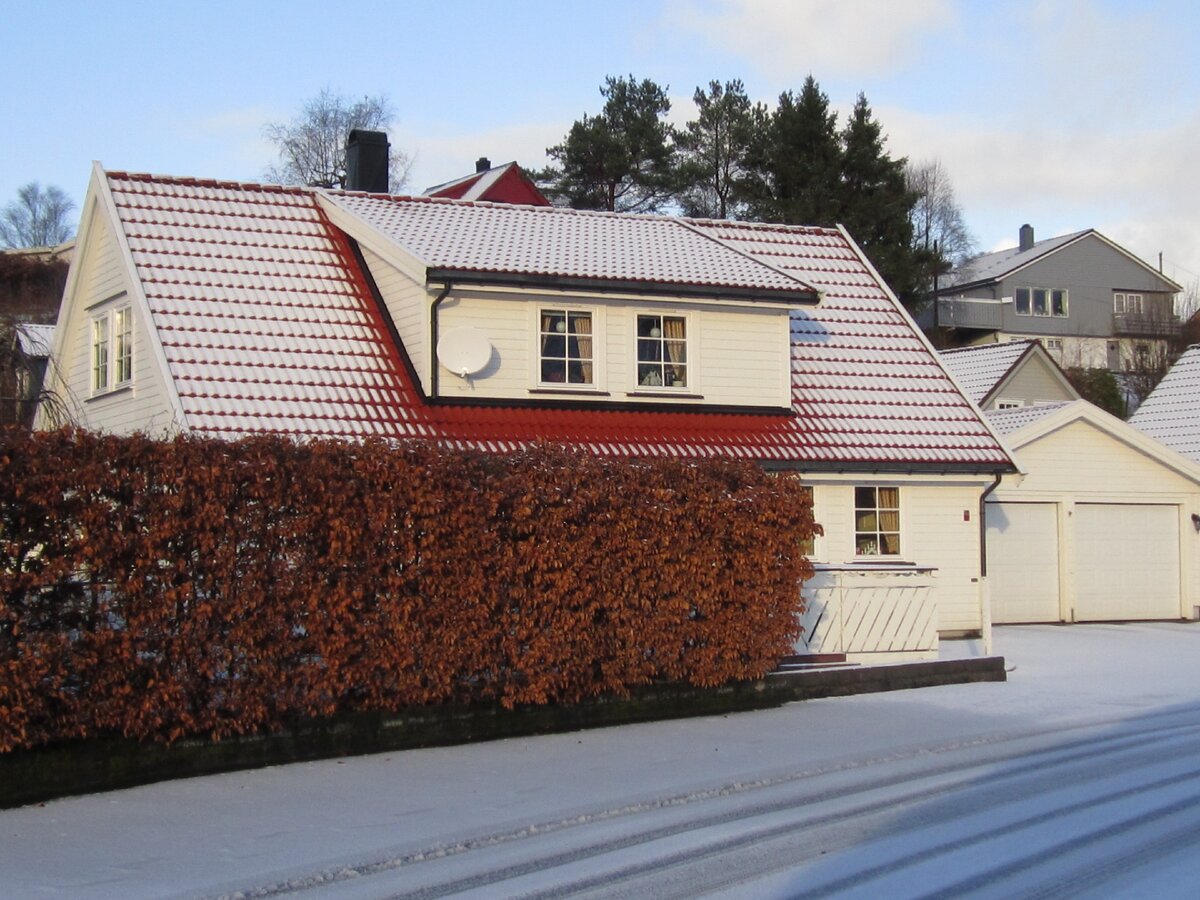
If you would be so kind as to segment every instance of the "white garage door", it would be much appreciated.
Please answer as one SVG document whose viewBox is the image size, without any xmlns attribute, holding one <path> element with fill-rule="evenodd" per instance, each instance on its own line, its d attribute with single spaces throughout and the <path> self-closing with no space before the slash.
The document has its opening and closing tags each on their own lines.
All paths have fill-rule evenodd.
<svg viewBox="0 0 1200 900">
<path fill-rule="evenodd" d="M 987 503 L 986 508 L 986 537 L 987 571 L 992 603 L 992 620 L 997 623 L 1056 622 L 1061 620 L 1059 597 L 1059 560 L 1056 503 Z"/>
<path fill-rule="evenodd" d="M 1075 507 L 1077 597 L 1075 615 L 1077 621 L 1178 618 L 1180 614 L 1178 507 L 1137 504 L 1080 504 Z"/>
</svg>

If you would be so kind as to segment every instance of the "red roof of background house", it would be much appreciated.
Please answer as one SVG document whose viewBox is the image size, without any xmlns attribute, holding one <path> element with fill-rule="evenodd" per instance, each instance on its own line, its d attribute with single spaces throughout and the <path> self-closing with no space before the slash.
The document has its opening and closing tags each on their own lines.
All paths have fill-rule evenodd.
<svg viewBox="0 0 1200 900">
<path fill-rule="evenodd" d="M 1006 451 L 949 377 L 910 320 L 839 230 L 530 209 L 503 215 L 487 204 L 388 199 L 314 190 L 108 173 L 109 186 L 190 429 L 222 436 L 268 431 L 300 435 L 420 437 L 500 452 L 543 439 L 613 455 L 705 457 L 718 456 L 796 464 L 807 468 L 934 467 L 977 471 L 1011 467 Z M 587 277 L 610 263 L 588 241 L 631 243 L 644 233 L 673 232 L 661 240 L 712 243 L 712 256 L 700 261 L 674 257 L 644 278 L 699 277 L 715 259 L 738 260 L 735 270 L 713 281 L 772 280 L 776 292 L 810 284 L 824 291 L 820 306 L 791 312 L 793 416 L 675 411 L 430 405 L 413 382 L 346 238 L 327 218 L 320 195 L 391 233 L 407 247 L 419 247 L 446 267 L 486 265 L 515 251 L 504 245 L 483 249 L 443 241 L 462 228 L 496 228 L 496 240 L 519 247 L 535 233 L 564 245 L 545 252 L 561 262 L 548 268 L 567 277 Z M 536 241 L 527 248 L 531 267 L 540 266 Z M 546 229 L 537 217 L 564 225 Z"/>
<path fill-rule="evenodd" d="M 550 202 L 514 161 L 497 167 L 489 167 L 470 175 L 429 188 L 424 192 L 425 196 L 452 199 L 460 199 L 539 206 L 551 206 Z M 487 161 L 481 160 L 485 166 Z"/>
</svg>

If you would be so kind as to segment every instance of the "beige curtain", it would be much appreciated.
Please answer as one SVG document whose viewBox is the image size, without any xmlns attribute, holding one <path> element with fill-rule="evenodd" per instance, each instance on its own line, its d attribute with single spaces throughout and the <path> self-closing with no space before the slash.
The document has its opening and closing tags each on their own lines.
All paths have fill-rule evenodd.
<svg viewBox="0 0 1200 900">
<path fill-rule="evenodd" d="M 593 383 L 593 363 L 592 359 L 593 353 L 592 324 L 590 315 L 572 316 L 571 321 L 577 340 L 578 353 L 580 358 L 582 373 L 583 383 L 589 384 Z"/>
<path fill-rule="evenodd" d="M 663 334 L 665 341 L 665 357 L 673 366 L 674 384 L 678 386 L 687 386 L 686 366 L 686 321 L 681 318 L 663 318 Z"/>
</svg>

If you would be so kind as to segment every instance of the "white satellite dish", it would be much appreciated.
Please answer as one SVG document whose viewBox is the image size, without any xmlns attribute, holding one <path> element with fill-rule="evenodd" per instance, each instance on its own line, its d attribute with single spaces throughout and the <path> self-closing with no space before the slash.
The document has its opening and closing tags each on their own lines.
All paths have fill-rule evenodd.
<svg viewBox="0 0 1200 900">
<path fill-rule="evenodd" d="M 443 333 L 438 342 L 436 349 L 437 356 L 442 365 L 460 377 L 465 378 L 482 370 L 490 361 L 492 353 L 492 345 L 484 332 L 474 326 L 462 326 L 450 329 Z"/>
</svg>

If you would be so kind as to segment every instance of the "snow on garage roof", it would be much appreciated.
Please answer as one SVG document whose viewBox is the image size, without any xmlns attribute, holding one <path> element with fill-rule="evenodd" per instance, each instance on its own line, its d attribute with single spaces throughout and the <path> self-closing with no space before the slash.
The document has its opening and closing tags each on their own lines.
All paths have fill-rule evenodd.
<svg viewBox="0 0 1200 900">
<path fill-rule="evenodd" d="M 850 241 L 839 230 L 667 219 L 420 199 L 413 202 L 331 192 L 112 172 L 105 178 L 188 424 L 194 430 L 225 436 L 267 431 L 300 435 L 422 437 L 499 452 L 543 439 L 613 455 L 743 458 L 813 468 L 906 470 L 916 465 L 971 472 L 1012 467 L 1004 447 L 943 370 L 935 354 Z M 429 264 L 444 267 L 522 267 L 551 276 L 561 272 L 662 283 L 716 285 L 824 291 L 821 305 L 792 311 L 792 415 L 530 406 L 437 406 L 425 402 L 373 297 L 348 239 L 325 215 L 319 197 L 332 198 Z M 601 235 L 619 232 L 649 242 L 614 262 L 597 253 Z M 450 240 L 456 230 L 472 239 Z"/>
<path fill-rule="evenodd" d="M 1129 424 L 1192 460 L 1200 463 L 1200 345 L 1193 345 L 1179 358 L 1147 398 L 1129 419 Z"/>
</svg>

